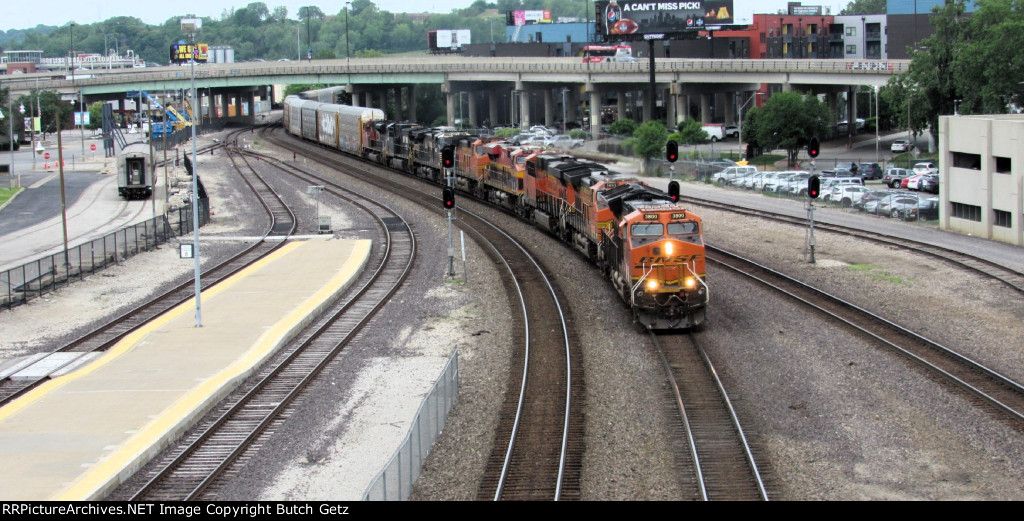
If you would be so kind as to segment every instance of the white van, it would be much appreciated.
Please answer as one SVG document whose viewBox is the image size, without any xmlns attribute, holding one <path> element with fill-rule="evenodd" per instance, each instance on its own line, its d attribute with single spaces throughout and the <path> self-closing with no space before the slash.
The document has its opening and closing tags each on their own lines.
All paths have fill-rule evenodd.
<svg viewBox="0 0 1024 521">
<path fill-rule="evenodd" d="M 735 179 L 748 174 L 756 174 L 758 171 L 757 167 L 751 166 L 731 166 L 713 174 L 711 180 L 714 183 L 728 183 Z"/>
<path fill-rule="evenodd" d="M 713 143 L 724 139 L 724 129 L 723 125 L 719 124 L 708 124 L 701 127 L 708 135 L 708 139 Z"/>
</svg>

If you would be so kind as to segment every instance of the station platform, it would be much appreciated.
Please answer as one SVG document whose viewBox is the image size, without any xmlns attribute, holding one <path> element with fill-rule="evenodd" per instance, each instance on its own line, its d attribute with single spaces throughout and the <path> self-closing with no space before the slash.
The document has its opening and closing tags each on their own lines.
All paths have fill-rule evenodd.
<svg viewBox="0 0 1024 521">
<path fill-rule="evenodd" d="M 122 340 L 118 345 L 39 387 L 0 409 L 0 460 L 5 466 L 0 476 L 0 500 L 100 500 L 186 430 L 250 374 L 279 347 L 294 336 L 349 287 L 367 263 L 371 241 L 328 238 L 289 243 L 265 259 L 201 294 L 201 327 L 196 327 L 194 300 L 184 303 Z"/>
</svg>

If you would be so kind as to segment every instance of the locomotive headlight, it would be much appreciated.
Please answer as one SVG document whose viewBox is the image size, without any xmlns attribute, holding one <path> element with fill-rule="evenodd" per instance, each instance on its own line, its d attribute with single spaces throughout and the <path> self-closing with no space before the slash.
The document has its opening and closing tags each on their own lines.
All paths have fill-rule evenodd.
<svg viewBox="0 0 1024 521">
<path fill-rule="evenodd" d="M 674 243 L 670 241 L 669 241 L 665 243 L 665 253 L 668 255 L 673 255 L 674 253 Z"/>
<path fill-rule="evenodd" d="M 697 284 L 696 278 L 694 277 L 686 277 L 684 280 L 684 284 L 686 288 L 687 289 L 691 289 L 691 290 L 695 288 Z"/>
<path fill-rule="evenodd" d="M 647 281 L 646 286 L 647 290 L 650 291 L 655 291 L 657 290 L 659 286 L 659 282 L 656 280 L 651 279 Z"/>
</svg>

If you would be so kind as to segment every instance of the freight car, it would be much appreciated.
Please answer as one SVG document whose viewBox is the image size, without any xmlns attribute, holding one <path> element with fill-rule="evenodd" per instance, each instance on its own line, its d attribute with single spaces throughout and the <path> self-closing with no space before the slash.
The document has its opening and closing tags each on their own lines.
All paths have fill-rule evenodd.
<svg viewBox="0 0 1024 521">
<path fill-rule="evenodd" d="M 430 128 L 407 122 L 387 121 L 379 109 L 320 103 L 291 96 L 285 99 L 285 127 L 290 134 L 439 183 L 445 180 L 441 162 L 442 150 L 451 147 L 455 158 L 454 186 L 463 193 L 501 206 L 549 231 L 582 253 L 601 270 L 630 309 L 637 323 L 649 329 L 698 329 L 704 327 L 709 295 L 706 275 L 701 219 L 678 203 L 678 183 L 672 182 L 668 194 L 645 184 L 637 178 L 608 171 L 604 166 L 568 155 L 548 153 L 541 147 L 520 146 L 498 138 L 476 136 L 448 127 Z"/>
<path fill-rule="evenodd" d="M 146 199 L 152 196 L 154 183 L 153 176 L 149 163 L 151 159 L 149 145 L 145 143 L 132 143 L 123 148 L 118 157 L 118 170 L 117 179 L 119 196 L 125 200 L 138 199 Z"/>
</svg>

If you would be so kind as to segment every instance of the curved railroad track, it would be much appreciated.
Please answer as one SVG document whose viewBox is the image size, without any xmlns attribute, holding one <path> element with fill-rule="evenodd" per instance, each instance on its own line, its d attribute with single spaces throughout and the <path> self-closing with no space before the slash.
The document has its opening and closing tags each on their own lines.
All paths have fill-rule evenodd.
<svg viewBox="0 0 1024 521">
<path fill-rule="evenodd" d="M 816 220 L 814 226 L 816 231 L 827 231 L 845 235 L 887 246 L 916 252 L 942 260 L 992 279 L 997 280 L 1024 296 L 1024 274 L 1020 271 L 989 260 L 944 247 L 920 241 L 878 233 L 841 225 L 821 222 Z M 806 227 L 807 219 L 777 214 L 773 212 L 689 197 L 680 197 L 683 201 L 696 205 L 782 223 Z"/>
<path fill-rule="evenodd" d="M 193 278 L 137 306 L 99 326 L 88 333 L 51 352 L 48 356 L 53 356 L 57 353 L 75 353 L 76 355 L 62 355 L 45 376 L 38 378 L 25 380 L 9 377 L 0 382 L 0 407 L 50 379 L 51 375 L 72 364 L 85 354 L 107 350 L 131 332 L 182 303 L 195 298 L 195 283 Z M 256 241 L 220 264 L 204 270 L 200 277 L 202 288 L 209 288 L 270 253 L 280 247 L 295 228 L 296 222 L 294 215 L 267 184 L 247 165 L 235 163 L 236 169 L 246 184 L 257 196 L 269 218 L 270 222 L 261 240 Z M 275 233 L 280 233 L 279 237 L 270 237 Z"/>
<path fill-rule="evenodd" d="M 503 278 L 510 301 L 519 303 L 517 313 L 512 317 L 514 340 L 520 347 L 514 352 L 512 366 L 523 368 L 511 375 L 493 447 L 478 494 L 481 500 L 563 500 L 579 498 L 583 448 L 583 403 L 584 389 L 581 347 L 574 332 L 573 321 L 547 271 L 526 249 L 497 226 L 462 205 L 456 210 L 458 227 L 474 235 L 494 262 L 505 267 Z M 269 136 L 269 140 L 292 150 L 299 148 L 308 156 L 328 165 L 345 165 L 343 170 L 442 215 L 440 188 L 418 178 L 414 182 L 435 188 L 430 190 L 409 190 L 407 177 L 389 169 L 288 137 Z"/>
<path fill-rule="evenodd" d="M 757 501 L 770 499 L 765 484 L 741 424 L 715 368 L 694 334 L 661 336 L 651 332 L 650 336 L 657 350 L 669 380 L 674 402 L 679 414 L 681 440 L 677 458 L 693 478 L 691 490 L 693 500 Z"/>
<path fill-rule="evenodd" d="M 376 223 L 381 241 L 376 241 L 367 264 L 349 291 L 276 355 L 274 359 L 192 430 L 191 434 L 165 453 L 145 475 L 146 483 L 138 489 L 117 492 L 133 500 L 186 500 L 207 498 L 216 495 L 217 482 L 239 461 L 243 461 L 262 437 L 273 432 L 274 425 L 286 418 L 291 405 L 304 389 L 358 334 L 398 290 L 411 272 L 416 255 L 416 241 L 409 224 L 396 212 L 383 203 L 366 198 L 302 169 L 267 158 L 260 158 L 263 164 L 306 181 L 315 179 L 325 185 L 325 191 L 370 215 Z M 252 152 L 246 152 L 246 157 L 256 157 Z"/>
<path fill-rule="evenodd" d="M 960 354 L 953 349 L 926 338 L 889 320 L 748 259 L 708 246 L 708 260 L 782 293 L 871 338 L 879 344 L 920 364 L 930 373 L 939 376 L 941 380 L 967 392 L 986 406 L 1021 425 L 1024 420 L 1024 386 L 983 365 Z"/>
</svg>

